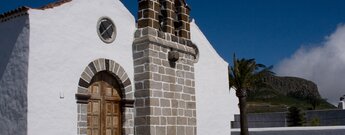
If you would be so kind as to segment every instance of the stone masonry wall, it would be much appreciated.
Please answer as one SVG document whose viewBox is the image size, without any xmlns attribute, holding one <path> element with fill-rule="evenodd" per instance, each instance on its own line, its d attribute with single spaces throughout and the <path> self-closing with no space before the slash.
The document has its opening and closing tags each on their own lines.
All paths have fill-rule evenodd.
<svg viewBox="0 0 345 135">
<path fill-rule="evenodd" d="M 196 135 L 196 103 L 195 92 L 194 69 L 195 49 L 188 45 L 193 44 L 188 40 L 158 31 L 152 28 L 147 27 L 138 30 L 135 34 L 135 40 L 133 46 L 133 53 L 135 72 L 134 81 L 135 79 L 135 109 L 136 113 L 134 125 L 135 125 L 135 135 Z M 170 51 L 177 51 L 179 54 L 179 60 L 175 62 L 169 62 L 168 57 Z"/>
</svg>

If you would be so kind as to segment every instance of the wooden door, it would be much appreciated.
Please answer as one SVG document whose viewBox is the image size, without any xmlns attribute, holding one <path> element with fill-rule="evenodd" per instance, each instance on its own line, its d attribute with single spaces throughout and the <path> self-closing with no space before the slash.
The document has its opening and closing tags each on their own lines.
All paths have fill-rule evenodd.
<svg viewBox="0 0 345 135">
<path fill-rule="evenodd" d="M 101 75 L 101 77 L 96 77 L 95 81 L 92 84 L 89 88 L 89 93 L 92 94 L 88 104 L 87 123 L 88 128 L 87 135 L 121 135 L 121 107 L 120 100 L 121 102 L 121 97 L 119 93 L 119 87 L 112 81 L 117 81 L 114 79 L 110 79 L 105 75 Z"/>
</svg>

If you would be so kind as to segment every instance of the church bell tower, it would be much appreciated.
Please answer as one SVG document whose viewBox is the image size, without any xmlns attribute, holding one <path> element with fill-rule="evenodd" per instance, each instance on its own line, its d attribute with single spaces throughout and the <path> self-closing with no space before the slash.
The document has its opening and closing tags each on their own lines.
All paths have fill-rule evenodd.
<svg viewBox="0 0 345 135">
<path fill-rule="evenodd" d="M 197 47 L 190 41 L 190 17 L 189 15 L 190 9 L 184 0 L 138 0 L 139 7 L 137 24 L 138 28 L 135 34 L 135 39 L 133 45 L 134 73 L 135 89 L 135 115 L 134 126 L 136 135 L 196 135 L 196 113 L 197 115 L 196 106 L 194 68 L 194 64 L 197 60 Z"/>
</svg>

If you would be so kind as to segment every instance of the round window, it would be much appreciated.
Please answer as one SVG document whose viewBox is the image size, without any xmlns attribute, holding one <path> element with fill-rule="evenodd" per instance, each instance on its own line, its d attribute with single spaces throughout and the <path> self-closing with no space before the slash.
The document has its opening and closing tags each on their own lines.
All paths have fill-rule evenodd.
<svg viewBox="0 0 345 135">
<path fill-rule="evenodd" d="M 102 41 L 104 41 L 106 43 L 111 43 L 115 40 L 116 34 L 116 28 L 113 22 L 113 21 L 106 17 L 102 17 L 104 18 L 101 18 L 98 22 L 97 28 L 98 34 Z"/>
</svg>

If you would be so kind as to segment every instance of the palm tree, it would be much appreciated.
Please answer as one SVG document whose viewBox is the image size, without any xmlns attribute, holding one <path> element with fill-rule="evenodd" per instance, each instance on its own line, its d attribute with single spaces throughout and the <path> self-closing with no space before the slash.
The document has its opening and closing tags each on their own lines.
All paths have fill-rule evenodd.
<svg viewBox="0 0 345 135">
<path fill-rule="evenodd" d="M 247 91 L 255 89 L 263 85 L 261 85 L 263 81 L 262 80 L 265 74 L 272 74 L 274 73 L 269 70 L 273 67 L 267 67 L 261 64 L 257 64 L 254 59 L 237 59 L 234 54 L 233 59 L 233 66 L 230 67 L 229 76 L 229 82 L 230 88 L 234 88 L 236 91 L 236 95 L 239 99 L 240 118 L 241 130 L 241 135 L 249 135 L 248 129 L 247 114 L 246 101 L 247 95 Z"/>
</svg>

